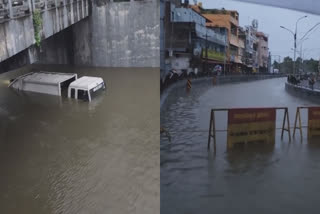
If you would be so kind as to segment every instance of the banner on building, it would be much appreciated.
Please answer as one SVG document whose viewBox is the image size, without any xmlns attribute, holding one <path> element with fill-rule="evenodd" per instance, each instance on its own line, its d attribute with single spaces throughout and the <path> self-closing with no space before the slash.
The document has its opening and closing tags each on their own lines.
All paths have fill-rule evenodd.
<svg viewBox="0 0 320 214">
<path fill-rule="evenodd" d="M 225 55 L 223 53 L 217 52 L 213 50 L 209 49 L 208 50 L 204 49 L 202 49 L 202 54 L 203 58 L 206 58 L 206 55 L 208 59 L 219 61 L 223 62 L 225 58 Z"/>
<path fill-rule="evenodd" d="M 239 143 L 262 142 L 270 143 L 275 144 L 276 116 L 276 108 L 250 108 L 248 109 L 228 109 L 228 119 L 227 142 L 227 147 L 232 148 L 235 144 Z"/>
<path fill-rule="evenodd" d="M 320 137 L 320 107 L 309 107 L 308 110 L 308 138 L 319 137 Z"/>
</svg>

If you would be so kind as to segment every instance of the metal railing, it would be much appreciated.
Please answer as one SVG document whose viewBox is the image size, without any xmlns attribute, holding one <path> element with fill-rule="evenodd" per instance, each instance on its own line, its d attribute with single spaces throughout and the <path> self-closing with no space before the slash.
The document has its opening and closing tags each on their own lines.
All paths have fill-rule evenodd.
<svg viewBox="0 0 320 214">
<path fill-rule="evenodd" d="M 2 23 L 8 21 L 12 19 L 18 18 L 30 15 L 32 10 L 35 9 L 42 11 L 51 9 L 58 7 L 69 5 L 69 4 L 74 3 L 80 2 L 83 0 L 66 0 L 66 2 L 64 5 L 64 0 L 35 0 L 31 1 L 27 0 L 0 0 L 0 23 Z M 85 8 L 87 6 L 87 2 L 84 0 L 83 4 L 84 4 Z"/>
</svg>

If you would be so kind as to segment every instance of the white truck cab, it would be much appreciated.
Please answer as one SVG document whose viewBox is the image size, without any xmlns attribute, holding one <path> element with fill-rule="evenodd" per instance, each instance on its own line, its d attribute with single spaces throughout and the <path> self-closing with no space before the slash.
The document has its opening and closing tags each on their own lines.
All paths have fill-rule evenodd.
<svg viewBox="0 0 320 214">
<path fill-rule="evenodd" d="M 102 78 L 96 77 L 84 76 L 80 78 L 77 78 L 77 74 L 69 73 L 40 72 L 32 72 L 13 79 L 9 85 L 9 87 L 19 90 L 33 92 L 42 93 L 72 98 L 85 100 L 90 102 L 101 90 L 105 89 L 105 84 Z"/>
<path fill-rule="evenodd" d="M 71 98 L 87 100 L 90 102 L 95 95 L 100 91 L 104 89 L 105 89 L 105 85 L 103 79 L 99 77 L 94 77 L 84 76 L 74 81 L 69 85 L 68 92 L 68 97 Z"/>
</svg>

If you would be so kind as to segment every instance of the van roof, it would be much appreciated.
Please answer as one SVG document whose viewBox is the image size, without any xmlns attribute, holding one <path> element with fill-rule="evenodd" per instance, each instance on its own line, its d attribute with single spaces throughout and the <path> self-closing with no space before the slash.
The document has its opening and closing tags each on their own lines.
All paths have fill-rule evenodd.
<svg viewBox="0 0 320 214">
<path fill-rule="evenodd" d="M 23 80 L 23 82 L 28 83 L 37 83 L 44 84 L 57 85 L 74 77 L 77 78 L 77 74 L 71 73 L 60 73 L 46 72 L 40 71 L 42 72 L 32 72 L 25 75 L 23 75 L 17 78 L 16 81 L 19 80 Z"/>
<path fill-rule="evenodd" d="M 103 83 L 103 79 L 99 77 L 96 77 L 84 76 L 72 82 L 69 86 L 71 88 L 86 90 L 89 90 L 93 88 L 102 83 Z"/>
</svg>

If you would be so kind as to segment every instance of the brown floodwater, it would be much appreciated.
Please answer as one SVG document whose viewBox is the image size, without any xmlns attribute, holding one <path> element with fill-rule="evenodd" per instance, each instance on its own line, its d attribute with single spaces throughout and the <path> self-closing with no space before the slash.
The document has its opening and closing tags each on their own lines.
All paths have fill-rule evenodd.
<svg viewBox="0 0 320 214">
<path fill-rule="evenodd" d="M 159 68 L 101 68 L 48 65 L 27 66 L 27 67 L 0 75 L 0 213 L 69 213 L 110 213 L 114 214 L 133 213 L 159 213 L 160 208 L 159 131 L 160 122 L 159 75 Z M 84 75 L 99 76 L 106 82 L 107 90 L 91 103 L 49 95 L 33 93 L 19 92 L 7 88 L 8 80 L 33 69 L 57 72 L 76 72 L 80 77 Z"/>
<path fill-rule="evenodd" d="M 308 142 L 306 129 L 303 129 L 303 142 L 300 141 L 299 131 L 295 139 L 289 142 L 287 133 L 283 134 L 285 139 L 281 140 L 281 130 L 276 131 L 276 144 L 270 147 L 261 145 L 242 147 L 227 152 L 226 143 L 226 132 L 217 132 L 217 151 L 215 156 L 212 149 L 207 151 L 210 108 L 277 107 L 288 107 L 292 131 L 297 106 L 319 106 L 319 99 L 313 100 L 309 97 L 298 97 L 285 90 L 286 78 L 265 80 L 213 86 L 211 80 L 193 84 L 190 93 L 186 93 L 185 87 L 177 88 L 170 93 L 162 106 L 161 115 L 161 125 L 171 133 L 171 143 L 165 135 L 161 135 L 161 214 L 210 214 L 214 213 L 237 214 L 251 214 L 318 213 L 320 208 L 318 201 L 320 186 L 320 142 L 312 143 Z M 216 116 L 216 129 L 221 130 L 227 130 L 227 112 L 218 112 Z M 276 123 L 278 128 L 282 126 L 283 111 L 278 111 Z M 307 126 L 307 112 L 303 109 L 302 116 L 302 124 Z"/>
</svg>

